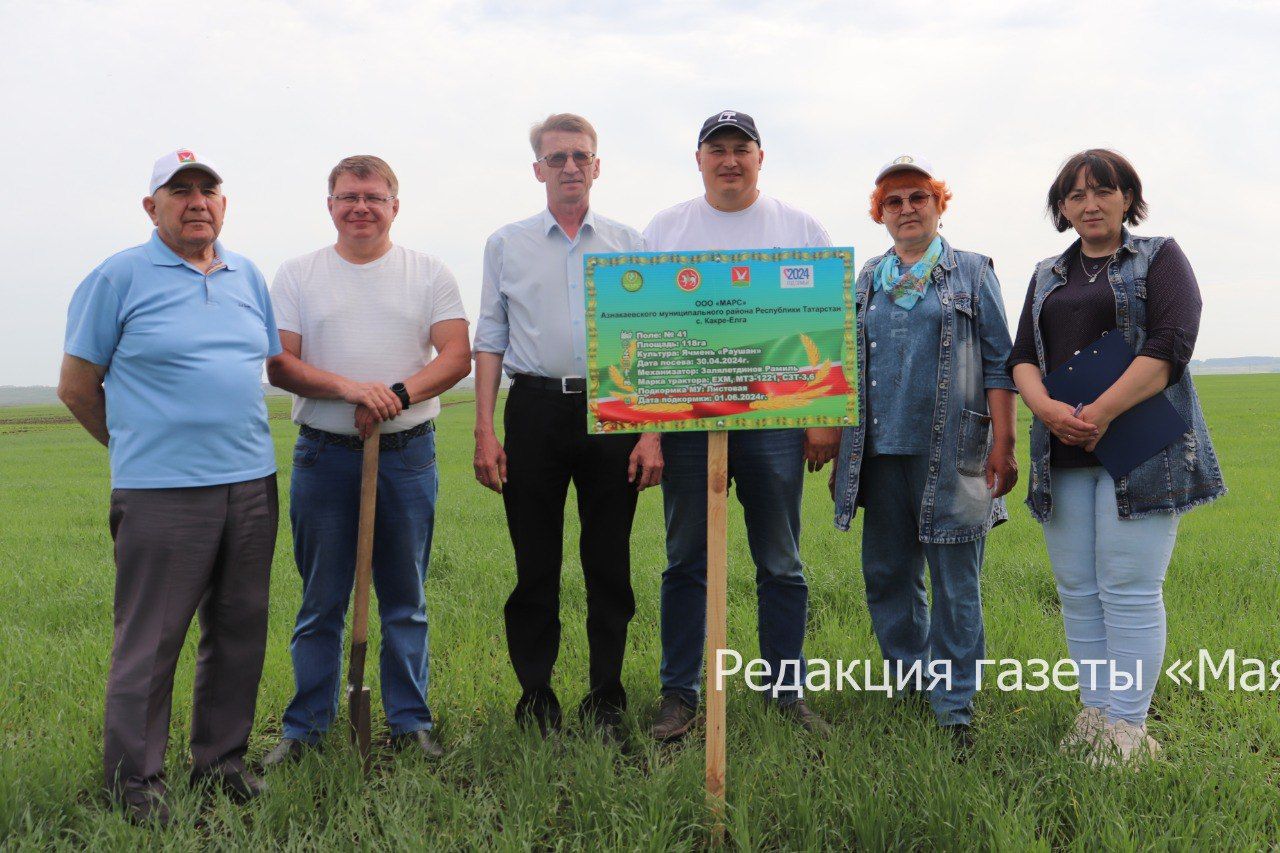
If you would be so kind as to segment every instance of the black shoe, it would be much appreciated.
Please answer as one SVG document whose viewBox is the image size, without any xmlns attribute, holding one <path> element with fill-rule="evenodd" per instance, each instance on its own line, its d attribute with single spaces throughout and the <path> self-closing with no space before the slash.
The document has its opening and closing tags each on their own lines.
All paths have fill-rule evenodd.
<svg viewBox="0 0 1280 853">
<path fill-rule="evenodd" d="M 581 714 L 580 719 L 584 736 L 598 736 L 605 744 L 625 746 L 627 741 L 626 732 L 621 714 L 615 712 L 609 713 Z"/>
<path fill-rule="evenodd" d="M 664 743 L 677 741 L 685 736 L 693 726 L 696 718 L 696 708 L 687 704 L 678 694 L 670 693 L 661 697 L 658 714 L 649 730 L 650 738 Z"/>
<path fill-rule="evenodd" d="M 597 726 L 597 730 L 605 744 L 620 747 L 624 755 L 630 753 L 626 729 L 622 723 L 617 723 L 602 723 Z"/>
<path fill-rule="evenodd" d="M 292 738 L 282 738 L 277 744 L 260 762 L 258 766 L 263 770 L 270 770 L 280 766 L 300 760 L 303 754 L 317 747 Z"/>
<path fill-rule="evenodd" d="M 160 828 L 168 828 L 173 822 L 166 801 L 167 791 L 164 785 L 160 783 L 147 788 L 126 790 L 120 798 L 120 802 L 124 809 L 125 818 L 134 826 L 152 826 Z"/>
<path fill-rule="evenodd" d="M 228 795 L 234 802 L 243 804 L 263 794 L 267 788 L 266 783 L 242 767 L 224 765 L 193 772 L 190 780 L 192 787 L 216 787 Z"/>
<path fill-rule="evenodd" d="M 562 712 L 555 692 L 548 687 L 530 691 L 526 691 L 518 702 L 515 709 L 515 721 L 524 728 L 536 725 L 542 737 L 546 738 L 561 729 L 562 721 Z"/>
<path fill-rule="evenodd" d="M 960 723 L 941 727 L 950 735 L 959 760 L 963 761 L 975 745 L 975 736 L 971 725 Z"/>
<path fill-rule="evenodd" d="M 830 737 L 833 733 L 831 726 L 807 706 L 805 700 L 801 699 L 784 705 L 777 705 L 777 711 L 794 722 L 813 735 L 824 738 Z"/>
<path fill-rule="evenodd" d="M 587 695 L 579 706 L 579 718 L 584 730 L 593 730 L 598 732 L 606 743 L 623 744 L 626 739 L 623 723 L 623 715 L 626 705 L 626 697 L 620 686 L 614 690 L 600 691 L 593 691 Z"/>
<path fill-rule="evenodd" d="M 400 751 L 411 748 L 415 751 L 430 759 L 438 759 L 443 757 L 445 753 L 443 748 L 435 738 L 430 730 L 424 729 L 392 737 L 391 744 L 395 750 Z"/>
</svg>

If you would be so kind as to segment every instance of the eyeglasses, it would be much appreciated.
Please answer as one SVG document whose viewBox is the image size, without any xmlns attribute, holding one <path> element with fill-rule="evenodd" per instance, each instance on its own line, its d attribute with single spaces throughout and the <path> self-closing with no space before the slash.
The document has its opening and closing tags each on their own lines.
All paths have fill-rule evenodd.
<svg viewBox="0 0 1280 853">
<path fill-rule="evenodd" d="M 901 211 L 905 202 L 909 202 L 912 209 L 921 209 L 932 196 L 931 192 L 917 191 L 907 196 L 886 196 L 882 202 L 882 209 L 893 214 Z"/>
<path fill-rule="evenodd" d="M 595 159 L 595 153 L 586 151 L 575 151 L 571 154 L 564 152 L 557 152 L 537 159 L 553 169 L 561 169 L 567 164 L 569 157 L 573 158 L 575 164 L 581 168 L 589 166 Z"/>
<path fill-rule="evenodd" d="M 347 193 L 339 195 L 328 195 L 329 199 L 343 206 L 354 206 L 362 202 L 371 207 L 379 207 L 387 205 L 394 201 L 396 197 L 391 195 L 385 196 Z"/>
</svg>

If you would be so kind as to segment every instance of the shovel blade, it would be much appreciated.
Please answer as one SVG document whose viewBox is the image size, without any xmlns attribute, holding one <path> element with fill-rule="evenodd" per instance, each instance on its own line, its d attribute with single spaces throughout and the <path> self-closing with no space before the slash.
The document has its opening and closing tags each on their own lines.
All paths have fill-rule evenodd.
<svg viewBox="0 0 1280 853">
<path fill-rule="evenodd" d="M 368 773 L 371 763 L 371 695 L 368 686 L 363 686 L 358 690 L 348 687 L 348 715 L 350 722 L 350 738 L 360 757 L 364 771 Z"/>
</svg>

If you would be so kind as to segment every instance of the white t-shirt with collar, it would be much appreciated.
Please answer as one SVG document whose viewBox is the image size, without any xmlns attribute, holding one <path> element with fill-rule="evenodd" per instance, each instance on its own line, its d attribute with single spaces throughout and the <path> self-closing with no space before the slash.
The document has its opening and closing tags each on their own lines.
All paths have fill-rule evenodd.
<svg viewBox="0 0 1280 853">
<path fill-rule="evenodd" d="M 645 250 L 653 252 L 819 247 L 831 247 L 831 240 L 823 226 L 812 216 L 775 198 L 760 194 L 752 205 L 740 211 L 728 212 L 716 210 L 702 195 L 656 213 L 644 232 Z"/>
<path fill-rule="evenodd" d="M 270 292 L 279 330 L 295 332 L 301 336 L 301 359 L 311 365 L 355 380 L 391 384 L 405 380 L 431 361 L 434 351 L 430 333 L 433 323 L 466 317 L 456 279 L 440 259 L 395 244 L 384 256 L 363 265 L 344 260 L 333 245 L 284 262 L 278 269 Z M 295 397 L 292 413 L 293 422 L 333 433 L 355 435 L 354 406 L 344 401 Z M 437 416 L 441 408 L 437 397 L 417 403 L 382 425 L 383 432 L 401 432 Z"/>
</svg>

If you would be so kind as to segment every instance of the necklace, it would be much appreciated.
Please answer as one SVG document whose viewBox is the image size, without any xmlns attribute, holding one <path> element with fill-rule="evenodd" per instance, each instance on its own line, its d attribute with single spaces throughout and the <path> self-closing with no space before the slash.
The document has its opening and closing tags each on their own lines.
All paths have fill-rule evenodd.
<svg viewBox="0 0 1280 853">
<path fill-rule="evenodd" d="M 1079 252 L 1080 265 L 1085 276 L 1090 284 L 1094 283 L 1103 270 L 1107 268 L 1111 262 L 1115 259 L 1117 253 L 1113 252 L 1108 258 L 1104 259 L 1094 272 L 1091 275 L 1085 264 L 1083 250 Z"/>
</svg>

